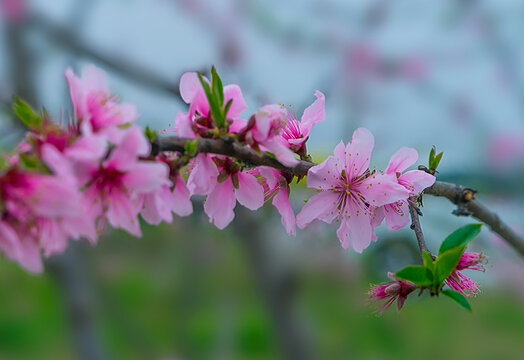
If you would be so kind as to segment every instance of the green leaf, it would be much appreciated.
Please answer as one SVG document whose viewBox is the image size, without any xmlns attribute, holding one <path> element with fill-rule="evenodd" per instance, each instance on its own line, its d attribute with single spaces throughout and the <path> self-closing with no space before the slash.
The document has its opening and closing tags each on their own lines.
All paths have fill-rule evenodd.
<svg viewBox="0 0 524 360">
<path fill-rule="evenodd" d="M 430 167 L 436 170 L 440 162 L 443 155 L 443 152 L 442 152 L 435 156 L 433 163 L 433 166 Z"/>
<path fill-rule="evenodd" d="M 148 142 L 152 142 L 156 139 L 157 135 L 156 131 L 151 129 L 148 124 L 145 128 L 144 133 L 147 138 L 150 141 Z"/>
<path fill-rule="evenodd" d="M 447 251 L 453 248 L 462 246 L 466 245 L 476 237 L 480 233 L 482 224 L 480 222 L 475 224 L 469 224 L 456 230 L 447 237 L 446 238 L 441 245 L 439 250 L 439 254 Z"/>
<path fill-rule="evenodd" d="M 217 91 L 213 92 L 208 83 L 203 79 L 202 74 L 197 74 L 202 85 L 210 106 L 210 112 L 212 117 L 215 121 L 219 128 L 224 127 L 225 125 L 225 120 L 223 117 L 223 112 L 222 105 L 218 104 L 219 100 L 215 95 Z M 217 85 L 213 85 L 216 87 Z M 216 79 L 215 82 L 216 84 Z"/>
<path fill-rule="evenodd" d="M 27 169 L 28 169 L 32 170 L 41 168 L 39 161 L 35 156 L 31 156 L 26 154 L 19 154 L 19 158 L 23 166 Z"/>
<path fill-rule="evenodd" d="M 440 292 L 451 299 L 464 308 L 470 312 L 472 312 L 472 309 L 468 301 L 465 296 L 458 292 L 450 289 L 445 289 Z"/>
<path fill-rule="evenodd" d="M 213 92 L 217 98 L 218 102 L 218 105 L 222 108 L 224 104 L 224 99 L 223 84 L 217 72 L 215 67 L 213 66 L 211 70 L 212 76 L 212 82 Z"/>
<path fill-rule="evenodd" d="M 433 274 L 429 269 L 424 266 L 416 265 L 412 265 L 404 268 L 398 271 L 395 275 L 396 278 L 409 281 L 417 285 L 422 286 L 428 286 L 432 285 L 433 281 Z"/>
<path fill-rule="evenodd" d="M 440 286 L 452 272 L 456 267 L 465 249 L 465 244 L 464 246 L 453 248 L 443 253 L 438 256 L 435 262 L 437 290 Z"/>
<path fill-rule="evenodd" d="M 433 164 L 436 152 L 436 148 L 434 145 L 430 151 L 429 156 L 429 160 L 428 162 L 430 169 L 432 165 Z"/>
<path fill-rule="evenodd" d="M 227 118 L 227 115 L 232 104 L 233 100 L 234 99 L 230 99 L 226 104 L 224 110 L 224 118 L 228 119 Z"/>
<path fill-rule="evenodd" d="M 197 150 L 198 138 L 195 138 L 195 139 L 186 143 L 184 147 L 186 153 L 190 155 L 190 156 L 194 156 L 195 155 Z"/>
<path fill-rule="evenodd" d="M 434 265 L 434 261 L 432 256 L 425 250 L 423 250 L 422 253 L 423 260 L 424 266 L 431 270 L 433 269 Z"/>
<path fill-rule="evenodd" d="M 42 118 L 33 110 L 29 104 L 17 97 L 15 97 L 12 107 L 13 111 L 18 118 L 30 129 L 34 129 L 40 126 L 42 122 Z"/>
</svg>

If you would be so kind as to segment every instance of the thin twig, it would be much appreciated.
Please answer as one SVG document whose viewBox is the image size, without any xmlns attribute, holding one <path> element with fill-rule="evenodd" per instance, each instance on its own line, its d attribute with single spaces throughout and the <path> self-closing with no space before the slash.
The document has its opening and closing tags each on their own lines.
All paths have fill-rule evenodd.
<svg viewBox="0 0 524 360">
<path fill-rule="evenodd" d="M 445 197 L 459 206 L 454 212 L 455 215 L 470 215 L 485 223 L 520 254 L 524 257 L 524 239 L 515 232 L 500 219 L 498 215 L 474 199 L 475 190 L 459 185 L 444 182 L 436 181 L 434 185 L 426 189 L 424 193 L 429 195 Z M 285 166 L 272 157 L 263 152 L 259 153 L 247 147 L 236 141 L 227 141 L 220 139 L 209 139 L 199 138 L 197 142 L 197 152 L 219 154 L 234 157 L 254 166 L 269 166 L 296 176 L 306 176 L 309 169 L 316 164 L 312 162 L 300 160 L 297 165 L 290 167 Z M 184 152 L 186 143 L 194 140 L 192 139 L 171 136 L 167 137 L 159 137 L 152 143 L 152 155 L 162 151 L 175 151 Z"/>
<path fill-rule="evenodd" d="M 416 207 L 412 202 L 417 200 L 412 198 L 408 201 L 409 205 L 409 210 L 412 223 L 411 228 L 415 233 L 420 253 L 421 257 L 424 250 L 430 253 L 425 242 L 423 233 L 420 222 L 419 215 L 419 211 Z"/>
</svg>

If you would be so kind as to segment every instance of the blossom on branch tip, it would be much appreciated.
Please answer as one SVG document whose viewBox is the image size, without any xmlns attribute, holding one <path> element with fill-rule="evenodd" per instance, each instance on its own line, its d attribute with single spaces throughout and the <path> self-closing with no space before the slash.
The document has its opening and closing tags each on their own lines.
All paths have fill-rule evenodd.
<svg viewBox="0 0 524 360">
<path fill-rule="evenodd" d="M 374 146 L 374 138 L 370 131 L 364 128 L 359 128 L 354 132 L 352 140 L 346 147 L 342 141 L 336 146 L 333 156 L 329 156 L 324 162 L 311 168 L 308 173 L 307 180 L 308 187 L 318 189 L 319 193 L 310 198 L 297 216 L 297 226 L 303 229 L 317 218 L 330 224 L 333 220 L 341 223 L 336 233 L 344 249 L 348 249 L 351 242 L 355 251 L 360 253 L 367 248 L 374 237 L 373 227 L 376 226 L 377 207 L 404 199 L 409 196 L 409 191 L 389 175 L 369 172 L 369 164 L 372 150 Z"/>
<path fill-rule="evenodd" d="M 389 309 L 392 304 L 397 300 L 397 311 L 401 310 L 408 295 L 412 293 L 416 289 L 416 285 L 408 281 L 396 279 L 393 273 L 388 272 L 388 276 L 392 281 L 372 286 L 368 293 L 370 297 L 370 301 L 380 301 L 385 300 L 385 302 L 378 306 L 375 312 L 382 314 Z"/>
<path fill-rule="evenodd" d="M 462 255 L 455 269 L 445 281 L 446 284 L 452 289 L 461 293 L 466 296 L 476 296 L 480 291 L 479 283 L 459 272 L 467 269 L 479 271 L 485 271 L 484 265 L 487 261 L 487 259 L 483 254 L 474 252 L 464 252 Z"/>
</svg>

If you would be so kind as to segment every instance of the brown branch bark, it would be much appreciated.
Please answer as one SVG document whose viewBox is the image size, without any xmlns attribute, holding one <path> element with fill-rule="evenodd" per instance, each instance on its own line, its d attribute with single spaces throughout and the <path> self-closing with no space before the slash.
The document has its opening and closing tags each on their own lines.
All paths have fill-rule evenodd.
<svg viewBox="0 0 524 360">
<path fill-rule="evenodd" d="M 411 223 L 411 228 L 415 233 L 421 257 L 423 258 L 423 249 L 429 253 L 430 253 L 425 242 L 425 241 L 419 218 L 419 211 L 410 201 L 409 205 L 409 209 L 412 225 Z M 411 199 L 411 201 L 415 201 L 415 199 Z"/>
<path fill-rule="evenodd" d="M 435 196 L 446 197 L 459 207 L 452 213 L 458 216 L 471 216 L 485 223 L 520 254 L 524 257 L 524 239 L 503 222 L 498 215 L 474 199 L 475 190 L 460 185 L 437 181 L 434 185 L 426 189 L 423 193 Z M 254 166 L 269 166 L 299 176 L 306 176 L 308 171 L 315 163 L 301 160 L 298 164 L 292 167 L 285 166 L 272 157 L 264 153 L 259 153 L 241 144 L 233 139 L 209 139 L 199 138 L 197 142 L 197 153 L 212 153 L 234 157 Z M 158 137 L 152 144 L 152 155 L 162 151 L 175 151 L 184 152 L 186 144 L 194 139 L 171 136 L 169 137 Z"/>
</svg>

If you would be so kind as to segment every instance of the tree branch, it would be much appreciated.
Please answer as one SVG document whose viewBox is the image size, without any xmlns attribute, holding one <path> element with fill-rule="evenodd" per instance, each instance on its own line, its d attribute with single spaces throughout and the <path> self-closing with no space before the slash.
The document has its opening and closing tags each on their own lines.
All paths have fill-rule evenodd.
<svg viewBox="0 0 524 360">
<path fill-rule="evenodd" d="M 419 215 L 419 209 L 413 204 L 417 199 L 411 198 L 408 202 L 409 206 L 409 210 L 412 223 L 410 227 L 415 233 L 421 257 L 423 258 L 423 250 L 424 250 L 431 254 L 427 247 L 425 242 L 423 233 L 420 222 Z"/>
<path fill-rule="evenodd" d="M 500 219 L 498 215 L 474 199 L 475 190 L 459 185 L 444 182 L 436 181 L 434 185 L 426 189 L 423 193 L 435 196 L 446 197 L 459 207 L 452 213 L 458 216 L 472 216 L 485 223 L 496 233 L 501 237 L 521 255 L 524 256 L 524 239 L 516 233 Z M 309 169 L 316 164 L 308 161 L 300 160 L 297 165 L 290 167 L 285 166 L 272 157 L 263 152 L 259 153 L 233 139 L 215 139 L 197 138 L 197 153 L 211 153 L 234 157 L 253 166 L 268 166 L 298 176 L 306 176 Z M 173 151 L 184 152 L 186 144 L 194 139 L 170 136 L 166 137 L 158 137 L 153 141 L 151 154 L 155 155 L 162 151 Z M 410 206 L 410 215 L 412 212 L 412 206 Z M 418 222 L 418 213 L 415 221 Z M 426 249 L 425 242 L 422 248 Z M 420 244 L 419 234 L 417 238 Z"/>
<path fill-rule="evenodd" d="M 474 190 L 460 185 L 444 182 L 436 181 L 434 185 L 426 189 L 423 193 L 431 195 L 445 197 L 458 206 L 453 212 L 454 215 L 461 216 L 471 216 L 483 222 L 489 226 L 492 231 L 496 233 L 518 252 L 524 257 L 524 239 L 503 222 L 498 215 L 476 200 L 474 198 Z"/>
</svg>

